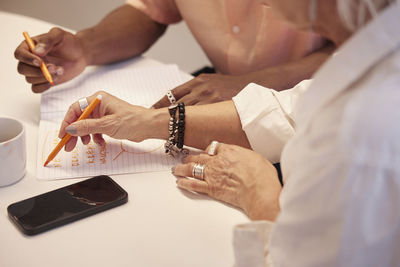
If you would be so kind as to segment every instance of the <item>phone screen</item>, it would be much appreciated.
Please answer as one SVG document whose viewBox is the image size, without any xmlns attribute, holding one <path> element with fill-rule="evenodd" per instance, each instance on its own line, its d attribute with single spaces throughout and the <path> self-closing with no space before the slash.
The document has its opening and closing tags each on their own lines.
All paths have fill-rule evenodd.
<svg viewBox="0 0 400 267">
<path fill-rule="evenodd" d="M 52 191 L 37 196 L 12 204 L 8 208 L 8 213 L 10 217 L 19 227 L 24 233 L 30 235 L 39 233 L 47 230 L 88 216 L 113 207 L 126 203 L 128 198 L 127 192 L 121 188 L 118 184 L 109 177 L 104 175 L 95 177 Z"/>
</svg>

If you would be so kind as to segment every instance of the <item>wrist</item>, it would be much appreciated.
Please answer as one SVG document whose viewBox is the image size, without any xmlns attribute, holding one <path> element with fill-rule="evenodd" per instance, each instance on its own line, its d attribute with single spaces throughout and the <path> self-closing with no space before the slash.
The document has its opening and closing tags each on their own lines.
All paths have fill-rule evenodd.
<svg viewBox="0 0 400 267">
<path fill-rule="evenodd" d="M 91 49 L 91 44 L 90 46 L 91 41 L 93 38 L 90 33 L 94 30 L 90 29 L 85 29 L 87 30 L 83 30 L 76 33 L 75 36 L 76 37 L 78 42 L 82 49 L 83 53 L 82 55 L 84 59 L 86 66 L 94 65 L 93 57 L 92 53 L 93 49 Z"/>
<path fill-rule="evenodd" d="M 163 108 L 159 109 L 149 109 L 148 116 L 146 120 L 148 125 L 149 135 L 149 139 L 158 139 L 167 140 L 169 136 L 168 125 L 169 127 L 169 120 L 170 116 L 168 110 L 168 108 Z"/>
</svg>

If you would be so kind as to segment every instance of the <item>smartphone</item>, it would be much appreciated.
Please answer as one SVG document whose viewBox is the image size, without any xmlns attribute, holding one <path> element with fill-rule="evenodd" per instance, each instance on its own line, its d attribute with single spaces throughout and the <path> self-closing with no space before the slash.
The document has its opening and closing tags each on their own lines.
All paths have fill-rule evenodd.
<svg viewBox="0 0 400 267">
<path fill-rule="evenodd" d="M 48 230 L 89 216 L 97 213 L 123 204 L 128 201 L 128 193 L 107 175 L 98 176 L 73 184 L 39 195 L 12 204 L 7 207 L 8 214 L 11 219 L 24 234 L 29 235 L 34 235 Z"/>
</svg>

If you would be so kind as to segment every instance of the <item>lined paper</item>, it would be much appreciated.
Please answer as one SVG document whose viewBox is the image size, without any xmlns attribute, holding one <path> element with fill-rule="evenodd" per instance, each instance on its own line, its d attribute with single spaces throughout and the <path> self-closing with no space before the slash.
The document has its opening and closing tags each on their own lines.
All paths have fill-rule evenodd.
<svg viewBox="0 0 400 267">
<path fill-rule="evenodd" d="M 93 94 L 100 90 L 108 92 L 132 104 L 149 107 L 162 97 L 166 92 L 182 83 L 181 73 L 176 65 L 166 65 L 154 67 L 144 67 L 135 69 L 109 70 L 105 68 L 93 70 L 85 73 L 76 79 L 52 89 L 42 95 L 41 102 L 41 119 L 39 128 L 37 158 L 37 175 L 39 179 L 49 180 L 91 176 L 103 174 L 119 174 L 168 170 L 178 161 L 164 154 L 163 140 L 147 140 L 140 143 L 136 143 L 125 140 L 118 140 L 105 136 L 106 145 L 102 147 L 92 142 L 85 146 L 79 139 L 75 149 L 71 152 L 60 151 L 56 158 L 45 167 L 42 166 L 47 157 L 59 141 L 58 136 L 58 131 L 63 118 L 70 105 L 79 99 Z"/>
</svg>

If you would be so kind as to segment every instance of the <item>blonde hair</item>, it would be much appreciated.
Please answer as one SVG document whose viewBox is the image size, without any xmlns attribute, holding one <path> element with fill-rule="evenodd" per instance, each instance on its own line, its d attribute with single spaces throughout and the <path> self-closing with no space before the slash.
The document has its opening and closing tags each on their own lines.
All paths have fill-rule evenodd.
<svg viewBox="0 0 400 267">
<path fill-rule="evenodd" d="M 339 14 L 341 17 L 344 24 L 349 30 L 353 32 L 360 28 L 366 23 L 369 16 L 376 17 L 378 11 L 392 3 L 399 1 L 397 0 L 337 0 L 338 10 Z"/>
</svg>

